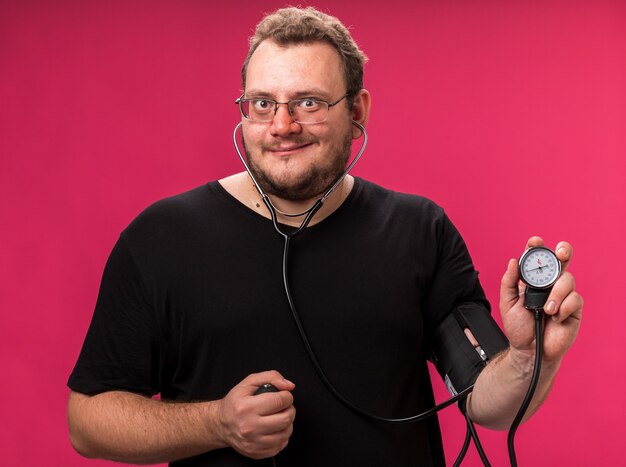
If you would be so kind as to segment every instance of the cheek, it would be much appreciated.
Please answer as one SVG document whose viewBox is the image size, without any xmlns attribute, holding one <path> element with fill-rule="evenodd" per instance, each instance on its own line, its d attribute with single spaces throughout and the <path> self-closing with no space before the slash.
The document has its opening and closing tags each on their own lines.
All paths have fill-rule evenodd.
<svg viewBox="0 0 626 467">
<path fill-rule="evenodd" d="M 242 136 L 248 144 L 250 144 L 255 141 L 258 137 L 258 130 L 254 125 L 249 122 L 244 120 L 242 127 Z"/>
<path fill-rule="evenodd" d="M 352 132 L 351 128 L 342 125 L 340 128 L 334 128 L 330 131 L 323 137 L 326 142 L 327 146 L 331 147 L 335 149 L 341 148 L 345 146 L 346 141 L 352 141 Z"/>
<path fill-rule="evenodd" d="M 263 141 L 263 133 L 257 129 L 252 125 L 248 125 L 248 126 L 244 123 L 241 134 L 241 140 L 246 150 L 251 151 L 257 152 L 259 147 Z"/>
</svg>

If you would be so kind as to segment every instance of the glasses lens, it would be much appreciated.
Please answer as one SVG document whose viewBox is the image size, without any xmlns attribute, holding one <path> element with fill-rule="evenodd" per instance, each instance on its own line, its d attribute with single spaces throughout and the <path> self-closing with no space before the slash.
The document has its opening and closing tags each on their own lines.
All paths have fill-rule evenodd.
<svg viewBox="0 0 626 467">
<path fill-rule="evenodd" d="M 298 123 L 310 124 L 324 122 L 328 116 L 329 104 L 323 101 L 311 99 L 298 99 L 289 101 L 289 112 L 293 120 Z M 241 99 L 239 103 L 242 114 L 247 119 L 256 122 L 268 122 L 273 120 L 277 104 L 275 101 L 261 98 L 254 98 L 252 99 Z"/>
<path fill-rule="evenodd" d="M 240 108 L 245 118 L 254 121 L 261 122 L 272 121 L 274 114 L 275 104 L 273 101 L 265 99 L 246 99 L 240 101 Z"/>
<path fill-rule="evenodd" d="M 302 123 L 320 123 L 326 120 L 328 113 L 328 106 L 327 102 L 310 99 L 300 99 L 296 100 L 290 101 L 290 112 L 295 122 Z"/>
</svg>

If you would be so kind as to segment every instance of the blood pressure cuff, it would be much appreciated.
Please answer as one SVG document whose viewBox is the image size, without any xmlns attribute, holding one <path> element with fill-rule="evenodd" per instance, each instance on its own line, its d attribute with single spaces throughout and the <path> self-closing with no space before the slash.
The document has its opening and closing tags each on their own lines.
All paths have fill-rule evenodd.
<svg viewBox="0 0 626 467">
<path fill-rule="evenodd" d="M 506 337 L 488 311 L 478 303 L 466 303 L 455 308 L 437 327 L 431 343 L 431 360 L 446 384 L 450 393 L 455 395 L 474 384 L 476 380 L 488 361 L 508 347 L 509 343 Z M 474 348 L 464 331 L 465 327 L 469 329 L 479 343 L 479 348 Z M 459 403 L 460 410 L 465 411 L 465 399 Z"/>
</svg>

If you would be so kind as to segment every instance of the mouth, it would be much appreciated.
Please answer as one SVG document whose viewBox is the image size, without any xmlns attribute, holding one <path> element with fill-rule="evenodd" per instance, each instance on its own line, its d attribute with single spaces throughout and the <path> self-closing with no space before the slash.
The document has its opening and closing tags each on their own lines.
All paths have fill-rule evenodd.
<svg viewBox="0 0 626 467">
<path fill-rule="evenodd" d="M 294 155 L 302 151 L 308 147 L 312 145 L 312 143 L 307 143 L 303 144 L 295 144 L 285 145 L 274 147 L 268 148 L 268 151 L 274 155 L 281 157 L 289 156 Z"/>
</svg>

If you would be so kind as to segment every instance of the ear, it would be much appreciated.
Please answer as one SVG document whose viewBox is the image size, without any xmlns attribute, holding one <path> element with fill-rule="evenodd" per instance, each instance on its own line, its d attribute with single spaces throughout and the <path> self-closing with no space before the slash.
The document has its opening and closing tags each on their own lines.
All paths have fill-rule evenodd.
<svg viewBox="0 0 626 467">
<path fill-rule="evenodd" d="M 366 127 L 368 121 L 371 107 L 371 94 L 365 89 L 361 89 L 357 94 L 354 101 L 351 113 L 351 119 Z M 353 140 L 361 137 L 361 133 L 355 126 L 353 129 Z"/>
</svg>

